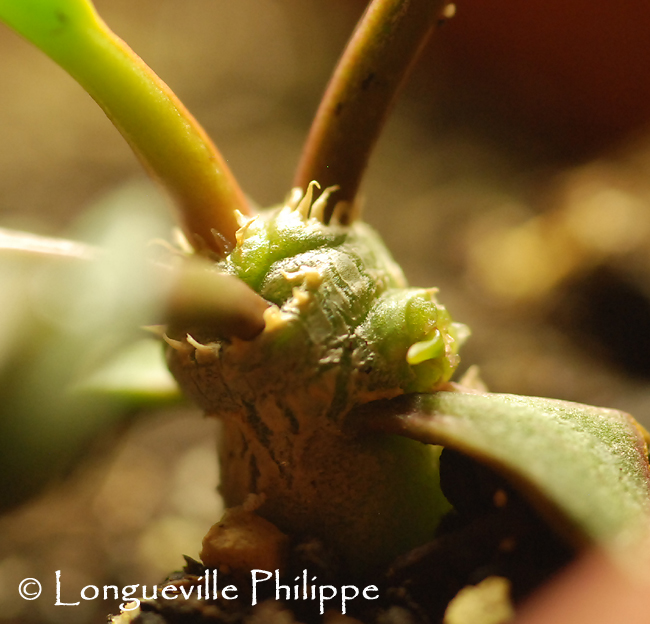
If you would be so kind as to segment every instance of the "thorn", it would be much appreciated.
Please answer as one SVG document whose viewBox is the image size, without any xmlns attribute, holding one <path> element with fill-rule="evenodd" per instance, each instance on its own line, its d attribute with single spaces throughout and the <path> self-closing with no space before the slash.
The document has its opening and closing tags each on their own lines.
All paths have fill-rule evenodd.
<svg viewBox="0 0 650 624">
<path fill-rule="evenodd" d="M 188 333 L 186 337 L 187 342 L 193 346 L 196 350 L 204 352 L 212 352 L 214 347 L 200 343 L 195 339 Z"/>
<path fill-rule="evenodd" d="M 323 280 L 323 276 L 321 270 L 315 267 L 303 266 L 301 270 L 303 274 L 305 286 L 310 289 L 317 289 L 321 285 Z"/>
<path fill-rule="evenodd" d="M 180 228 L 174 227 L 172 231 L 172 237 L 173 241 L 178 247 L 184 253 L 189 255 L 194 254 L 195 251 L 185 235 Z"/>
<path fill-rule="evenodd" d="M 300 270 L 289 272 L 282 270 L 281 275 L 289 282 L 294 282 L 302 280 L 304 276 L 304 272 L 301 268 Z"/>
<path fill-rule="evenodd" d="M 295 210 L 303 196 L 303 190 L 299 187 L 295 187 L 291 189 L 285 201 L 285 206 L 290 208 L 291 210 Z"/>
<path fill-rule="evenodd" d="M 320 185 L 315 181 L 311 181 L 308 186 L 307 190 L 303 198 L 300 202 L 297 207 L 298 212 L 304 220 L 308 219 L 311 208 L 313 194 L 313 190 L 314 186 L 320 189 Z"/>
<path fill-rule="evenodd" d="M 188 346 L 185 342 L 177 340 L 170 338 L 165 332 L 162 337 L 165 342 L 173 349 L 179 352 L 184 353 L 188 353 Z"/>
<path fill-rule="evenodd" d="M 265 322 L 264 332 L 271 332 L 284 327 L 293 316 L 291 315 L 282 313 L 278 306 L 272 305 L 265 310 L 263 314 L 263 319 Z"/>
<path fill-rule="evenodd" d="M 196 340 L 188 333 L 186 337 L 187 342 L 195 348 L 195 356 L 197 363 L 202 364 L 212 362 L 217 359 L 218 345 L 205 345 L 200 343 Z"/>
<path fill-rule="evenodd" d="M 282 276 L 289 282 L 304 281 L 305 286 L 309 289 L 317 289 L 322 283 L 323 277 L 320 269 L 313 267 L 302 265 L 299 270 L 291 272 L 281 271 Z"/>
<path fill-rule="evenodd" d="M 299 287 L 294 287 L 292 290 L 292 298 L 289 303 L 290 307 L 295 307 L 298 311 L 303 310 L 310 301 L 311 298 L 308 292 L 306 292 Z"/>
<path fill-rule="evenodd" d="M 329 196 L 334 192 L 341 188 L 337 185 L 332 185 L 334 186 L 327 187 L 313 204 L 311 209 L 310 216 L 324 223 L 324 213 L 327 203 Z"/>
<path fill-rule="evenodd" d="M 240 228 L 244 227 L 250 220 L 251 219 L 247 217 L 242 213 L 238 210 L 236 208 L 234 212 L 237 223 Z"/>
<path fill-rule="evenodd" d="M 245 235 L 249 227 L 257 220 L 258 216 L 248 218 L 242 215 L 243 219 L 243 224 L 241 224 L 239 229 L 235 233 L 236 242 L 237 246 L 241 246 L 245 239 Z"/>
<path fill-rule="evenodd" d="M 140 328 L 147 332 L 152 334 L 158 338 L 164 338 L 167 327 L 166 325 L 147 325 Z"/>
</svg>

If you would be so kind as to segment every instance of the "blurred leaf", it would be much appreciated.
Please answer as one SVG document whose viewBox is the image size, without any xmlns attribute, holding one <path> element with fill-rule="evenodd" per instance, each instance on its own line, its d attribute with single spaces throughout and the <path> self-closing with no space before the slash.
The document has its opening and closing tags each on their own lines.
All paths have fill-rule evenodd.
<svg viewBox="0 0 650 624">
<path fill-rule="evenodd" d="M 159 404 L 163 395 L 153 393 L 151 371 L 163 369 L 162 346 L 152 342 L 148 358 L 128 359 L 119 365 L 113 358 L 144 335 L 138 324 L 158 314 L 169 285 L 153 279 L 147 271 L 148 241 L 169 231 L 169 223 L 161 217 L 161 207 L 133 186 L 108 197 L 84 215 L 83 227 L 78 226 L 78 238 L 92 241 L 103 252 L 90 254 L 94 259 L 80 259 L 79 253 L 52 254 L 54 239 L 28 238 L 10 232 L 0 255 L 0 282 L 3 288 L 0 309 L 0 507 L 10 507 L 39 492 L 48 483 L 64 477 L 98 440 L 105 440 L 148 403 Z M 94 387 L 80 393 L 83 381 L 93 380 Z M 91 246 L 79 243 L 73 250 L 93 250 Z M 165 401 L 172 399 L 172 389 L 167 385 Z M 118 378 L 130 383 L 118 390 Z M 41 250 L 25 251 L 26 243 Z M 70 245 L 54 245 L 58 249 L 70 250 Z M 108 362 L 111 368 L 100 374 Z M 147 386 L 136 389 L 144 381 Z"/>
<path fill-rule="evenodd" d="M 165 362 L 163 355 L 163 347 L 159 341 L 151 339 L 141 339 L 123 349 L 96 371 L 73 387 L 73 391 L 99 398 L 112 398 L 124 405 L 152 407 L 158 405 L 162 405 L 181 400 L 182 395 Z"/>
</svg>

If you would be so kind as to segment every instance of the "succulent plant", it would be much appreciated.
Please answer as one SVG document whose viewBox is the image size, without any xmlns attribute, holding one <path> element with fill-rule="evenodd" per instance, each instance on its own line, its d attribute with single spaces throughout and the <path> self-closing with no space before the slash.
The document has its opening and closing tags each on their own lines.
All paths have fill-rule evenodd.
<svg viewBox="0 0 650 624">
<path fill-rule="evenodd" d="M 371 150 L 401 83 L 427 38 L 451 10 L 435 0 L 374 0 L 362 18 L 325 94 L 289 196 L 281 205 L 259 212 L 252 210 L 210 139 L 162 81 L 103 23 L 88 0 L 0 0 L 0 18 L 70 72 L 102 107 L 149 170 L 174 196 L 184 232 L 176 257 L 162 266 L 143 263 L 152 279 L 166 285 L 129 319 L 136 323 L 160 323 L 170 369 L 183 392 L 211 415 L 224 420 L 221 439 L 222 493 L 229 508 L 240 508 L 206 537 L 203 564 L 236 573 L 263 566 L 269 550 L 277 548 L 276 564 L 289 565 L 291 545 L 315 537 L 338 562 L 340 574 L 366 579 L 378 578 L 393 561 L 392 575 L 427 559 L 426 549 L 492 511 L 507 506 L 512 496 L 541 518 L 570 550 L 593 544 L 633 547 L 646 537 L 650 504 L 647 434 L 631 417 L 617 411 L 546 399 L 486 393 L 451 382 L 468 328 L 452 319 L 433 289 L 411 288 L 376 232 L 359 220 L 356 192 Z M 72 246 L 61 254 L 92 265 L 96 250 Z M 8 232 L 5 239 L 28 252 L 28 238 Z M 447 600 L 450 589 L 413 579 Z M 92 385 L 95 406 L 108 386 Z M 88 400 L 60 409 L 91 410 Z M 55 242 L 41 241 L 47 253 L 54 254 Z M 121 394 L 120 402 L 132 403 L 135 395 Z M 465 572 L 459 585 L 472 584 Z"/>
</svg>

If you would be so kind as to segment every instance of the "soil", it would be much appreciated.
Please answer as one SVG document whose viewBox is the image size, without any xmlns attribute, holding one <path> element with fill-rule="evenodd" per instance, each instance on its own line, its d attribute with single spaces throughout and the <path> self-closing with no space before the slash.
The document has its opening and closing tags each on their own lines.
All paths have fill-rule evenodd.
<svg viewBox="0 0 650 624">
<path fill-rule="evenodd" d="M 434 540 L 400 557 L 386 570 L 378 570 L 364 579 L 353 578 L 342 569 L 334 554 L 317 541 L 304 537 L 295 540 L 288 565 L 279 582 L 297 589 L 299 599 L 276 601 L 275 582 L 261 583 L 257 591 L 257 604 L 252 607 L 251 581 L 223 570 L 218 571 L 219 589 L 231 584 L 241 590 L 237 599 L 200 600 L 196 597 L 167 600 L 161 597 L 143 602 L 133 624 L 270 624 L 356 622 L 379 624 L 442 624 L 448 604 L 464 587 L 476 585 L 490 577 L 500 577 L 509 580 L 511 602 L 514 608 L 536 588 L 571 560 L 576 552 L 543 522 L 535 511 L 502 479 L 491 471 L 458 453 L 446 449 L 441 455 L 441 483 L 446 496 L 455 508 L 445 517 Z M 377 585 L 376 600 L 355 599 L 348 602 L 346 615 L 328 606 L 321 616 L 317 591 L 311 600 L 311 584 L 305 601 L 302 596 L 302 577 L 304 569 L 317 586 L 330 585 L 339 589 L 344 585 L 354 585 L 362 589 L 370 584 Z M 173 575 L 164 583 L 196 593 L 205 583 L 206 568 L 198 562 L 186 557 L 187 564 L 182 572 Z M 340 606 L 340 601 L 332 600 L 329 604 Z"/>
</svg>

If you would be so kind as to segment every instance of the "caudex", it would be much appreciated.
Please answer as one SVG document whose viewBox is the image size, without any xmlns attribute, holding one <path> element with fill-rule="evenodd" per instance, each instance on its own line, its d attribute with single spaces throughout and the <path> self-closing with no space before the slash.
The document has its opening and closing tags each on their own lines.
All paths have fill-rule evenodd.
<svg viewBox="0 0 650 624">
<path fill-rule="evenodd" d="M 650 505 L 646 434 L 631 417 L 616 411 L 545 399 L 483 393 L 451 382 L 467 327 L 453 321 L 432 289 L 411 288 L 376 233 L 359 220 L 356 195 L 370 153 L 400 87 L 423 45 L 439 24 L 454 13 L 442 0 L 374 0 L 368 7 L 336 69 L 319 108 L 288 198 L 279 206 L 255 214 L 211 140 L 165 84 L 107 27 L 87 0 L 0 0 L 0 19 L 35 44 L 69 72 L 103 108 L 151 174 L 167 188 L 175 201 L 185 238 L 178 262 L 153 269 L 172 278 L 162 314 L 168 364 L 182 391 L 212 416 L 222 418 L 220 490 L 230 511 L 205 539 L 202 555 L 205 566 L 239 571 L 284 568 L 293 543 L 315 537 L 340 563 L 343 573 L 367 579 L 377 578 L 392 561 L 443 536 L 450 519 L 482 505 L 506 505 L 505 490 L 523 499 L 573 549 L 596 543 L 630 546 L 645 536 Z M 441 486 L 441 448 L 446 477 L 461 483 L 460 495 Z M 480 484 L 486 473 L 504 486 L 491 490 L 485 503 Z M 440 591 L 433 580 L 429 592 Z"/>
</svg>

